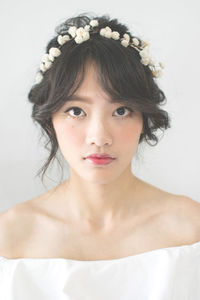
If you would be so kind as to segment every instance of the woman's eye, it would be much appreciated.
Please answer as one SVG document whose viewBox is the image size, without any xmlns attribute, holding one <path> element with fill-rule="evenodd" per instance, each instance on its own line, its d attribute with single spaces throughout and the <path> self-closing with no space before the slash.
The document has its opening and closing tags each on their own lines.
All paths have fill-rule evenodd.
<svg viewBox="0 0 200 300">
<path fill-rule="evenodd" d="M 132 114 L 130 113 L 134 111 L 132 109 L 128 107 L 123 106 L 119 108 L 115 111 L 119 111 L 118 112 L 120 115 L 121 116 L 123 117 L 127 115 L 124 115 L 124 111 L 127 110 L 129 111 L 129 114 L 128 115 Z"/>
<path fill-rule="evenodd" d="M 115 110 L 117 111 L 119 115 L 117 116 L 121 117 L 119 116 L 124 117 L 128 116 L 134 111 L 130 108 L 125 106 L 121 106 L 123 107 L 119 107 L 119 108 Z M 64 112 L 66 113 L 72 111 L 74 111 L 74 115 L 73 116 L 70 112 L 70 116 L 73 118 L 82 117 L 80 114 L 80 111 L 84 111 L 78 107 L 71 107 L 69 108 Z M 124 113 L 126 109 L 129 113 L 128 114 L 124 114 Z"/>
<path fill-rule="evenodd" d="M 72 108 L 68 108 L 65 112 L 66 113 L 70 111 L 74 110 L 75 114 L 75 116 L 74 116 L 70 114 L 70 116 L 74 118 L 75 117 L 79 117 L 79 115 L 80 117 L 79 112 L 82 111 L 79 107 L 70 107 Z M 78 111 L 78 115 L 77 113 Z"/>
</svg>

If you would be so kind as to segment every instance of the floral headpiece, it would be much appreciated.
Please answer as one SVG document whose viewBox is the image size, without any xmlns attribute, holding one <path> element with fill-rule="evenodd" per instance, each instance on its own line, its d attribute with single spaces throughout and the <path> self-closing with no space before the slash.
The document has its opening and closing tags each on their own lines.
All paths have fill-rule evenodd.
<svg viewBox="0 0 200 300">
<path fill-rule="evenodd" d="M 58 35 L 57 40 L 60 46 L 58 48 L 54 47 L 50 48 L 49 53 L 43 54 L 42 61 L 40 65 L 40 70 L 36 76 L 36 83 L 40 83 L 43 79 L 43 75 L 52 65 L 56 57 L 58 57 L 61 53 L 60 48 L 68 41 L 72 39 L 78 44 L 82 43 L 90 38 L 90 33 L 88 32 L 93 29 L 90 27 L 95 27 L 99 25 L 98 20 L 94 19 L 90 21 L 89 25 L 85 25 L 85 27 L 79 27 L 73 26 L 69 27 L 68 32 L 71 36 L 71 39 L 68 34 L 64 35 Z M 144 65 L 149 65 L 152 71 L 153 77 L 162 77 L 162 70 L 165 66 L 160 61 L 157 67 L 154 62 L 151 58 L 149 52 L 149 43 L 145 41 L 140 41 L 135 37 L 131 39 L 130 34 L 125 33 L 121 39 L 118 31 L 112 31 L 110 27 L 106 26 L 105 28 L 101 28 L 99 34 L 107 38 L 112 38 L 116 40 L 120 40 L 121 44 L 125 47 L 130 46 L 136 49 L 139 53 L 141 57 L 141 63 Z"/>
</svg>

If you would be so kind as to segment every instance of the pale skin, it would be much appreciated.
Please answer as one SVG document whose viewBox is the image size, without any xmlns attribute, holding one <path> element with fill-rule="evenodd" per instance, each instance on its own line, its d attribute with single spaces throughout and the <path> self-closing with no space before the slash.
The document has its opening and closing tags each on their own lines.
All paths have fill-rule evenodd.
<svg viewBox="0 0 200 300">
<path fill-rule="evenodd" d="M 53 116 L 52 121 L 60 149 L 70 168 L 70 178 L 46 193 L 16 206 L 0 216 L 0 228 L 4 228 L 3 233 L 0 238 L 0 255 L 10 258 L 19 257 L 60 257 L 81 260 L 93 260 L 118 258 L 162 248 L 194 243 L 200 240 L 200 204 L 185 196 L 171 194 L 147 183 L 136 177 L 131 170 L 131 162 L 136 153 L 140 136 L 143 131 L 143 124 L 141 112 L 130 113 L 126 108 L 121 116 L 117 109 L 125 105 L 109 102 L 109 97 L 101 87 L 96 76 L 95 65 L 89 64 L 83 82 L 76 92 L 73 101 L 67 103 Z M 111 164 L 103 167 L 97 167 L 84 160 L 85 155 L 98 152 L 110 154 L 117 158 Z M 78 117 L 73 110 L 64 112 L 71 107 L 78 107 Z M 84 101 L 77 100 L 78 97 L 83 97 Z"/>
</svg>

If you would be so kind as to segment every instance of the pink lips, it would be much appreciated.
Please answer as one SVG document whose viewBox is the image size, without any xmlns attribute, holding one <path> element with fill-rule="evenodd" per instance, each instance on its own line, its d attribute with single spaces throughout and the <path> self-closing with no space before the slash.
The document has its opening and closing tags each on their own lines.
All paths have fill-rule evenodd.
<svg viewBox="0 0 200 300">
<path fill-rule="evenodd" d="M 93 154 L 86 157 L 87 158 L 115 158 L 113 157 L 108 154 Z"/>
<path fill-rule="evenodd" d="M 87 157 L 86 160 L 94 164 L 99 165 L 105 165 L 110 163 L 115 159 L 111 158 L 105 158 L 107 157 L 103 158 L 91 157 Z"/>
<path fill-rule="evenodd" d="M 103 155 L 91 155 L 85 158 L 87 161 L 93 164 L 98 165 L 106 165 L 111 163 L 115 158 L 113 158 L 105 154 Z"/>
<path fill-rule="evenodd" d="M 90 155 L 86 157 L 85 156 L 85 160 L 94 165 L 105 165 L 109 164 L 114 160 L 117 158 L 113 157 L 110 155 L 106 153 L 98 154 L 99 153 L 95 153 Z"/>
</svg>

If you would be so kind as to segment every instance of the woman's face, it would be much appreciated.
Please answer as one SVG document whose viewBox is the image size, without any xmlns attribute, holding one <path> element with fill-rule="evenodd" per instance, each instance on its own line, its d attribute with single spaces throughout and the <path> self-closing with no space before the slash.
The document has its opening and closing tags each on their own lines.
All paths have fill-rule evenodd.
<svg viewBox="0 0 200 300">
<path fill-rule="evenodd" d="M 63 107 L 52 117 L 52 121 L 56 134 L 60 150 L 70 167 L 70 171 L 87 181 L 101 183 L 111 181 L 120 176 L 131 167 L 132 158 L 135 156 L 143 126 L 142 113 L 134 111 L 132 112 L 122 103 L 110 103 L 109 97 L 101 87 L 96 77 L 95 65 L 88 64 L 84 79 L 80 87 L 73 96 L 73 100 L 67 101 Z M 112 163 L 105 165 L 97 166 L 84 159 L 87 156 L 94 153 L 107 153 L 116 158 Z M 82 102 L 79 98 L 85 98 Z M 74 109 L 68 110 L 72 107 L 77 107 Z"/>
</svg>

